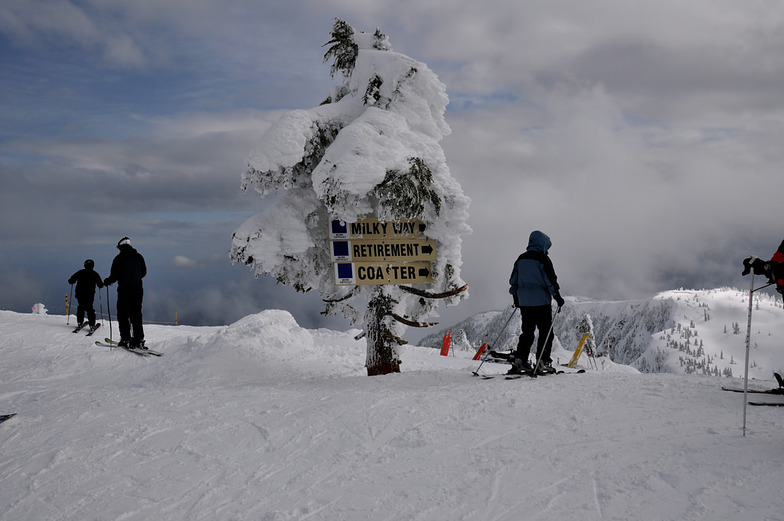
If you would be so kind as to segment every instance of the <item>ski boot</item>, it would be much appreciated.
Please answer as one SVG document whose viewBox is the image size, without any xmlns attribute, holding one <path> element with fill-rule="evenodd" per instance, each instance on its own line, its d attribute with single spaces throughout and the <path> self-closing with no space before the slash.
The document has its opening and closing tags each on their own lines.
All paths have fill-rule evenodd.
<svg viewBox="0 0 784 521">
<path fill-rule="evenodd" d="M 510 369 L 506 374 L 515 375 L 530 374 L 533 370 L 533 368 L 528 361 L 525 361 L 519 358 L 515 358 Z"/>
<path fill-rule="evenodd" d="M 540 361 L 537 370 L 537 374 L 541 375 L 552 374 L 556 373 L 556 369 L 552 367 L 551 362 Z"/>
</svg>

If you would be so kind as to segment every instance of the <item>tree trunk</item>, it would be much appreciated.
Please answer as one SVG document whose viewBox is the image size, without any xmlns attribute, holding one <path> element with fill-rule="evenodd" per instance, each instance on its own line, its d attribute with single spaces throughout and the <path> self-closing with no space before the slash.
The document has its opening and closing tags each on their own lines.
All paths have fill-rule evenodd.
<svg viewBox="0 0 784 521">
<path fill-rule="evenodd" d="M 389 328 L 389 322 L 392 312 L 392 298 L 384 292 L 383 286 L 378 286 L 371 296 L 365 316 L 364 328 L 366 332 L 367 346 L 367 359 L 366 364 L 368 376 L 381 375 L 400 372 L 400 362 L 397 351 L 394 345 L 394 336 Z"/>
</svg>

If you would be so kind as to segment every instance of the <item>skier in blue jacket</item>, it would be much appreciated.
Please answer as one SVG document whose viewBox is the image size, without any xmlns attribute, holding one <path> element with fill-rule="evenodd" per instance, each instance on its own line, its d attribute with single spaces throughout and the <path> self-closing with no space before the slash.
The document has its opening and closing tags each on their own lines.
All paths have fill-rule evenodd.
<svg viewBox="0 0 784 521">
<path fill-rule="evenodd" d="M 538 230 L 531 233 L 526 251 L 517 258 L 510 279 L 510 294 L 512 294 L 515 306 L 521 308 L 522 328 L 510 373 L 531 372 L 534 368 L 527 360 L 538 328 L 537 357 L 540 361 L 539 372 L 556 372 L 552 367 L 551 351 L 553 335 L 550 334 L 552 323 L 551 299 L 555 299 L 559 310 L 565 303 L 559 292 L 559 286 L 552 262 L 547 254 L 552 243 L 547 235 Z"/>
</svg>

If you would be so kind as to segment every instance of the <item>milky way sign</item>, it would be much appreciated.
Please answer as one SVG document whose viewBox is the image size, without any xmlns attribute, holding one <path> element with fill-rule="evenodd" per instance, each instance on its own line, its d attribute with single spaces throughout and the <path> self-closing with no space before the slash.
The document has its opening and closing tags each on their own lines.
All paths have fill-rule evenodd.
<svg viewBox="0 0 784 521">
<path fill-rule="evenodd" d="M 384 222 L 372 217 L 348 223 L 337 220 L 331 221 L 330 230 L 330 239 L 356 239 L 377 240 L 423 238 L 426 225 L 418 220 L 404 220 Z"/>
</svg>

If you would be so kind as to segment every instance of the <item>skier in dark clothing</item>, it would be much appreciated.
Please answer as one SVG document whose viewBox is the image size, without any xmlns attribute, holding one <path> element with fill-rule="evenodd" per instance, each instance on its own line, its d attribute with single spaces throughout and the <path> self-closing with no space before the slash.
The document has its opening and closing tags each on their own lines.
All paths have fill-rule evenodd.
<svg viewBox="0 0 784 521">
<path fill-rule="evenodd" d="M 142 322 L 142 310 L 143 290 L 142 279 L 146 274 L 146 266 L 144 258 L 137 250 L 132 247 L 129 237 L 124 237 L 118 242 L 117 247 L 121 252 L 114 258 L 109 276 L 103 281 L 106 286 L 118 282 L 117 297 L 117 319 L 119 323 L 120 337 L 120 345 L 129 347 L 147 349 L 144 345 L 144 334 Z"/>
<path fill-rule="evenodd" d="M 556 275 L 548 253 L 551 243 L 550 237 L 540 231 L 532 231 L 526 251 L 516 259 L 509 283 L 515 306 L 520 308 L 522 319 L 522 329 L 510 374 L 530 372 L 535 368 L 527 361 L 537 328 L 538 330 L 537 354 L 540 372 L 556 372 L 552 367 L 551 350 L 553 337 L 550 333 L 552 324 L 551 298 L 555 299 L 559 310 L 565 303 L 560 294 Z"/>
<path fill-rule="evenodd" d="M 91 332 L 96 329 L 96 316 L 94 308 L 94 298 L 96 286 L 101 289 L 104 285 L 99 274 L 94 269 L 94 262 L 91 258 L 84 261 L 84 268 L 73 274 L 68 280 L 69 284 L 76 284 L 75 293 L 78 305 L 77 308 L 77 330 L 85 326 L 84 319 L 86 313 Z"/>
<path fill-rule="evenodd" d="M 781 293 L 784 299 L 784 241 L 783 239 L 780 245 L 772 257 L 771 260 L 773 275 L 772 279 L 776 284 L 778 293 Z"/>
<path fill-rule="evenodd" d="M 771 260 L 772 261 L 780 263 L 784 263 L 784 241 L 783 239 L 780 245 L 777 250 L 772 257 Z"/>
</svg>

